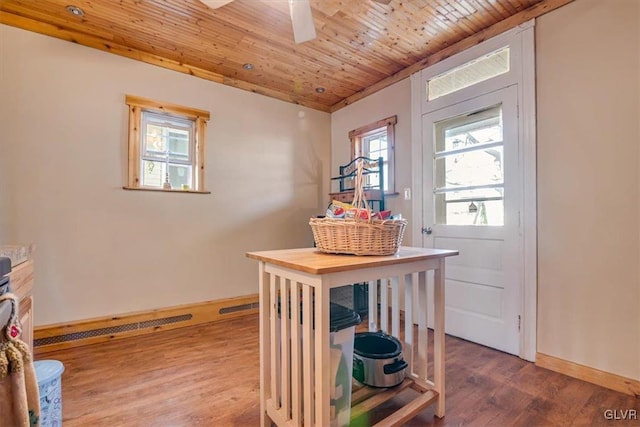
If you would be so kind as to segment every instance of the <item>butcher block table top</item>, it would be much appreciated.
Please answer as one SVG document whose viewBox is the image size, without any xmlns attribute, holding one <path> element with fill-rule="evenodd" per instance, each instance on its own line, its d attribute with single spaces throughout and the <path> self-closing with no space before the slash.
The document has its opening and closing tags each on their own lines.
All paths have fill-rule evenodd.
<svg viewBox="0 0 640 427">
<path fill-rule="evenodd" d="M 446 257 L 458 255 L 459 251 L 410 247 L 401 247 L 397 254 L 388 256 L 360 256 L 322 253 L 315 248 L 307 248 L 276 250 L 253 252 L 247 252 L 247 257 L 257 260 L 292 269 L 318 275 L 373 267 L 377 267 Z"/>
</svg>

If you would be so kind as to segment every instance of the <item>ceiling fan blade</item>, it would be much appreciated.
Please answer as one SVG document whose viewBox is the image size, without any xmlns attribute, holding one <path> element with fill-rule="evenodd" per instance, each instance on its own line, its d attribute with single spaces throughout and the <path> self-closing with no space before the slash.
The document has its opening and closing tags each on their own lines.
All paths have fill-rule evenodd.
<svg viewBox="0 0 640 427">
<path fill-rule="evenodd" d="M 200 1 L 209 7 L 209 8 L 216 9 L 221 7 L 233 1 L 234 0 L 202 0 Z"/>
<path fill-rule="evenodd" d="M 289 0 L 291 18 L 293 27 L 294 39 L 296 43 L 302 43 L 316 38 L 316 33 L 310 6 L 309 0 Z"/>
<path fill-rule="evenodd" d="M 378 3 L 388 5 L 391 1 L 392 0 L 372 0 Z"/>
</svg>

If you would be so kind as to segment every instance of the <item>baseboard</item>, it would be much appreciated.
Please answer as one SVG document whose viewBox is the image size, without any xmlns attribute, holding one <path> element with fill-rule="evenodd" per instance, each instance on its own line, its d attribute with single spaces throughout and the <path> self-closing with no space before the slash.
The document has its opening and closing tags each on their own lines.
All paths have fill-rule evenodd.
<svg viewBox="0 0 640 427">
<path fill-rule="evenodd" d="M 107 317 L 103 317 L 72 322 L 41 326 L 34 328 L 34 352 L 37 356 L 43 353 L 103 342 L 162 331 L 240 317 L 259 313 L 259 299 L 258 294 L 245 296 L 197 303 Z"/>
<path fill-rule="evenodd" d="M 610 389 L 640 398 L 640 381 L 628 378 L 604 371 L 551 356 L 537 352 L 536 357 L 535 365 L 591 383 Z"/>
</svg>

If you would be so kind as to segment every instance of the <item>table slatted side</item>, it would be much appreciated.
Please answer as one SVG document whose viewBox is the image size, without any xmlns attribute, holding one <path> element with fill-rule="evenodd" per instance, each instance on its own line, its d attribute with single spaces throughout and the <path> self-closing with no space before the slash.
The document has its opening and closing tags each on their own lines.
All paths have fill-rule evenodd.
<svg viewBox="0 0 640 427">
<path fill-rule="evenodd" d="M 403 347 L 403 357 L 408 364 L 407 375 L 422 389 L 433 389 L 435 384 L 435 372 L 430 372 L 429 367 L 436 362 L 429 359 L 428 312 L 428 299 L 433 296 L 428 294 L 427 271 L 392 277 L 369 282 L 369 332 L 382 331 L 399 339 Z M 404 334 L 400 334 L 400 316 L 402 306 L 405 318 Z M 404 286 L 404 306 L 401 305 L 399 288 Z M 415 315 L 417 323 L 417 330 L 413 320 Z"/>
<path fill-rule="evenodd" d="M 269 297 L 267 317 L 260 320 L 268 326 L 268 338 L 263 337 L 261 348 L 264 352 L 262 366 L 270 366 L 270 371 L 261 373 L 261 383 L 266 384 L 270 394 L 264 396 L 266 401 L 265 410 L 269 417 L 279 425 L 317 425 L 316 402 L 314 397 L 317 392 L 316 378 L 322 374 L 316 371 L 321 366 L 316 366 L 314 358 L 316 343 L 314 324 L 319 321 L 314 306 L 314 287 L 276 274 L 264 273 L 261 295 Z M 305 420 L 312 420 L 315 422 L 305 424 Z M 268 365 L 263 364 L 268 360 Z"/>
</svg>

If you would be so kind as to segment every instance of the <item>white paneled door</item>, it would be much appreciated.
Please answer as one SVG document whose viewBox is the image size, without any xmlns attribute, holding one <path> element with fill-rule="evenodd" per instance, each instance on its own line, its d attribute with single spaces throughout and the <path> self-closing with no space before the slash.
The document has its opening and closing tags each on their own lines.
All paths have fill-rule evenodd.
<svg viewBox="0 0 640 427">
<path fill-rule="evenodd" d="M 522 172 L 518 142 L 517 93 L 514 85 L 422 115 L 423 167 L 423 247 L 458 249 L 461 255 L 447 260 L 446 293 L 446 333 L 513 354 L 519 355 L 523 259 L 520 217 Z"/>
</svg>

